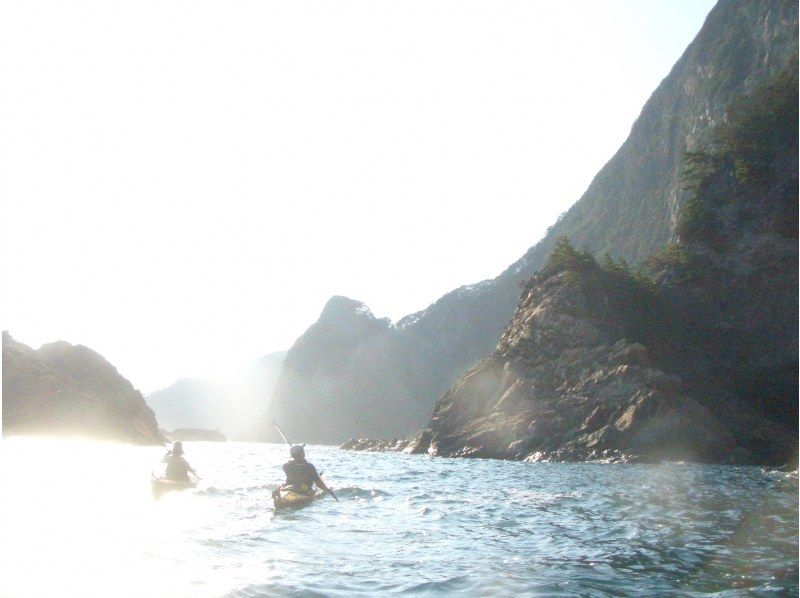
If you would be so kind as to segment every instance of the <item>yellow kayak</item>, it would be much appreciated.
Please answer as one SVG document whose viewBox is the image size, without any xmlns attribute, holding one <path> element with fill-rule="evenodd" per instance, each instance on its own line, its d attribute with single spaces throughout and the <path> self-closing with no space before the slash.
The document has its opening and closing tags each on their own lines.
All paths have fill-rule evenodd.
<svg viewBox="0 0 800 598">
<path fill-rule="evenodd" d="M 182 490 L 197 487 L 197 481 L 180 481 L 170 480 L 166 478 L 153 478 L 151 483 L 153 495 L 157 499 L 167 492 L 171 491 Z"/>
<path fill-rule="evenodd" d="M 310 504 L 317 498 L 322 497 L 321 493 L 317 493 L 313 490 L 307 490 L 304 488 L 299 488 L 292 486 L 281 486 L 272 493 L 275 511 L 290 508 L 298 508 L 306 506 Z"/>
</svg>

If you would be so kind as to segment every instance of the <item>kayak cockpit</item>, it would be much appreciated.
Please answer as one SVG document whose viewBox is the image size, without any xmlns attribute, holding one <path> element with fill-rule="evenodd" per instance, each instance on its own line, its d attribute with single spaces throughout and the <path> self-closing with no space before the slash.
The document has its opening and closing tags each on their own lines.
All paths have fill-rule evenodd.
<svg viewBox="0 0 800 598">
<path fill-rule="evenodd" d="M 299 487 L 290 485 L 284 485 L 273 491 L 272 494 L 275 510 L 304 507 L 310 504 L 317 498 L 321 497 L 323 493 L 317 493 L 315 489 L 303 486 Z"/>
</svg>

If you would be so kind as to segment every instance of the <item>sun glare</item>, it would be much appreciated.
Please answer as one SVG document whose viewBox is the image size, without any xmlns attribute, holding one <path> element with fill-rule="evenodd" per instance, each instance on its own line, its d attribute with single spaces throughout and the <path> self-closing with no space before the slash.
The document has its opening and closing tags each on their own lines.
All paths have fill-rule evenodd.
<svg viewBox="0 0 800 598">
<path fill-rule="evenodd" d="M 174 596 L 183 594 L 193 578 L 192 559 L 180 554 L 183 536 L 214 519 L 208 511 L 206 502 L 195 500 L 188 494 L 172 493 L 155 502 L 148 487 L 151 470 L 156 473 L 164 449 L 156 447 L 144 449 L 117 444 L 79 440 L 19 439 L 2 440 L 2 487 L 25 490 L 2 493 L 0 562 L 20 565 L 5 569 L 3 576 L 3 594 L 49 596 L 97 596 L 113 594 L 123 596 Z M 197 568 L 207 567 L 197 560 Z M 162 556 L 173 554 L 172 560 Z"/>
</svg>

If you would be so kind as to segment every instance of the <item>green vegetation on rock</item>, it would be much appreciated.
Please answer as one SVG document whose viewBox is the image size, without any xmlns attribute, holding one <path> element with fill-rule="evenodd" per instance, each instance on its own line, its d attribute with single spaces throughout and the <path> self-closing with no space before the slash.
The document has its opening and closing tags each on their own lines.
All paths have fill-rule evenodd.
<svg viewBox="0 0 800 598">
<path fill-rule="evenodd" d="M 756 88 L 755 92 L 739 97 L 728 109 L 723 122 L 712 130 L 708 144 L 703 149 L 685 153 L 683 171 L 685 187 L 691 194 L 680 213 L 676 230 L 682 240 L 712 240 L 717 226 L 715 216 L 720 210 L 711 201 L 717 198 L 710 192 L 711 188 L 725 181 L 732 187 L 729 198 L 738 192 L 762 186 L 780 173 L 774 172 L 782 162 L 778 156 L 795 144 L 798 128 L 798 70 L 797 55 L 794 55 L 776 76 Z"/>
<path fill-rule="evenodd" d="M 797 463 L 797 283 L 798 261 L 797 236 L 797 60 L 795 56 L 768 81 L 732 102 L 720 123 L 709 132 L 707 145 L 685 157 L 684 183 L 691 196 L 680 212 L 680 237 L 646 262 L 646 269 L 633 270 L 624 259 L 596 258 L 588 246 L 578 250 L 565 235 L 555 239 L 544 268 L 526 281 L 519 304 L 495 351 L 464 374 L 439 400 L 424 441 L 410 443 L 412 452 L 429 451 L 438 455 L 524 459 L 673 459 L 743 463 Z"/>
</svg>

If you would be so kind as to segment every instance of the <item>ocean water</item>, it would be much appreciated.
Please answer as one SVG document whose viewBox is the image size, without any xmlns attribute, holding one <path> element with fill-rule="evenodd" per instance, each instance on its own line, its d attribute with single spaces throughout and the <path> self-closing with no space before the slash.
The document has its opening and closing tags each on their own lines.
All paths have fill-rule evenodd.
<svg viewBox="0 0 800 598">
<path fill-rule="evenodd" d="M 287 457 L 286 446 L 242 443 L 185 443 L 186 457 L 203 478 L 198 488 L 153 499 L 149 482 L 152 470 L 158 472 L 164 449 L 91 442 L 19 438 L 0 442 L 0 569 L 0 593 L 4 596 L 283 596 L 434 595 L 489 596 L 798 595 L 798 475 L 758 468 L 690 465 L 555 464 L 443 459 L 388 453 L 352 453 L 329 447 L 307 447 L 307 455 L 337 492 L 340 503 L 328 497 L 296 512 L 274 514 L 269 494 L 282 480 L 280 467 Z"/>
</svg>

